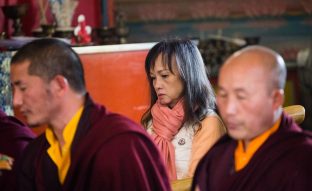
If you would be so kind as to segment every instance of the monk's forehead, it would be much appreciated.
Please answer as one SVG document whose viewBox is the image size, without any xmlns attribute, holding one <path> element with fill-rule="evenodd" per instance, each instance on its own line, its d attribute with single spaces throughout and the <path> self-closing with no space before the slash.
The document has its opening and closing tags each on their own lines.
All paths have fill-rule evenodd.
<svg viewBox="0 0 312 191">
<path fill-rule="evenodd" d="M 255 70 L 253 69 L 269 72 L 274 68 L 277 66 L 277 58 L 275 54 L 271 51 L 267 51 L 266 49 L 249 49 L 249 50 L 238 52 L 231 56 L 224 64 L 221 69 L 228 70 Z"/>
<path fill-rule="evenodd" d="M 249 85 L 254 83 L 253 87 L 255 87 L 255 83 L 259 84 L 265 82 L 270 81 L 272 75 L 272 70 L 269 70 L 272 60 L 272 56 L 252 51 L 247 54 L 243 54 L 233 57 L 226 62 L 224 66 L 221 68 L 218 81 L 218 85 L 221 86 L 227 87 L 231 86 L 232 88 L 237 87 L 245 87 L 249 89 L 254 89 Z"/>
</svg>

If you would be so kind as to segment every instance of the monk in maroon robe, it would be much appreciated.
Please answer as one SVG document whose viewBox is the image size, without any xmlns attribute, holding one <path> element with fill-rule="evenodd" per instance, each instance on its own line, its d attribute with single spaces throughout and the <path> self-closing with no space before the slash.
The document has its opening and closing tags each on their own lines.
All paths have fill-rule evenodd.
<svg viewBox="0 0 312 191">
<path fill-rule="evenodd" d="M 11 79 L 14 90 L 13 103 L 15 107 L 19 108 L 30 126 L 44 125 L 48 126 L 45 132 L 31 143 L 25 150 L 19 174 L 18 188 L 22 191 L 92 191 L 105 190 L 109 191 L 120 190 L 152 191 L 171 190 L 163 160 L 156 146 L 142 127 L 129 119 L 123 116 L 109 112 L 105 107 L 93 102 L 86 89 L 82 64 L 79 57 L 70 46 L 57 39 L 40 39 L 31 42 L 22 47 L 12 58 L 11 65 Z"/>
<path fill-rule="evenodd" d="M 286 67 L 284 61 L 280 55 L 273 50 L 260 46 L 251 46 L 238 51 L 226 60 L 219 73 L 217 99 L 217 104 L 221 115 L 227 128 L 228 134 L 221 138 L 203 158 L 200 162 L 196 170 L 191 190 L 220 191 L 303 191 L 307 191 L 312 190 L 312 133 L 304 131 L 288 116 L 283 112 L 282 107 L 284 99 L 284 89 L 286 78 Z"/>
<path fill-rule="evenodd" d="M 0 169 L 0 191 L 14 191 L 16 184 L 16 168 L 19 164 L 19 161 L 22 156 L 22 152 L 29 142 L 34 139 L 34 135 L 30 129 L 16 118 L 11 116 L 7 116 L 4 112 L 0 110 L 0 158 L 7 164 L 8 160 L 14 159 L 13 161 L 9 161 L 9 166 L 3 169 Z"/>
<path fill-rule="evenodd" d="M 222 191 L 229 190 L 238 191 L 242 190 L 247 191 L 277 191 L 312 190 L 312 166 L 311 162 L 312 158 L 312 136 L 310 132 L 305 132 L 295 124 L 293 120 L 284 114 L 279 130 L 269 138 L 256 153 L 246 167 L 236 173 L 234 166 L 234 154 L 237 142 L 229 137 L 228 135 L 224 136 L 202 160 L 198 166 L 194 179 L 193 188 L 197 187 L 201 190 L 215 190 Z"/>
<path fill-rule="evenodd" d="M 111 113 L 102 106 L 96 104 L 88 97 L 85 105 L 85 109 L 79 122 L 78 128 L 73 141 L 71 151 L 71 164 L 66 177 L 65 181 L 62 186 L 58 179 L 57 168 L 47 153 L 49 145 L 44 134 L 38 138 L 27 148 L 22 167 L 20 179 L 20 190 L 27 191 L 33 190 L 44 191 L 69 190 L 73 191 L 112 190 L 171 190 L 162 159 L 156 147 L 147 135 L 143 128 L 128 119 L 117 114 Z"/>
</svg>

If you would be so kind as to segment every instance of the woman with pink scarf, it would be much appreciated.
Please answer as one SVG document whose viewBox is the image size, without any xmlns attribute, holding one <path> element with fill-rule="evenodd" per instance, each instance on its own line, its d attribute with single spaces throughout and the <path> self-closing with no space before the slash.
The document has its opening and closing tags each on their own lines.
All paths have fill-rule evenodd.
<svg viewBox="0 0 312 191">
<path fill-rule="evenodd" d="M 163 41 L 156 44 L 148 53 L 145 63 L 145 69 L 150 87 L 151 101 L 149 109 L 145 112 L 142 118 L 141 123 L 151 135 L 154 141 L 161 151 L 165 161 L 170 179 L 174 180 L 192 177 L 199 160 L 226 131 L 221 120 L 215 111 L 215 96 L 207 75 L 203 60 L 197 47 L 191 40 L 185 40 L 173 39 Z"/>
</svg>

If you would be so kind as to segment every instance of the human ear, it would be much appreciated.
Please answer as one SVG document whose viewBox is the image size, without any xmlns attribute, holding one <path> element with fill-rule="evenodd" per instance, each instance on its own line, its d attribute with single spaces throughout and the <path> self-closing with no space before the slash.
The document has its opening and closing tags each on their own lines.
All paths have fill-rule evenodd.
<svg viewBox="0 0 312 191">
<path fill-rule="evenodd" d="M 282 89 L 276 89 L 278 90 L 274 90 L 273 93 L 273 105 L 274 109 L 276 109 L 280 107 L 284 104 L 284 90 Z"/>
<path fill-rule="evenodd" d="M 52 88 L 53 91 L 58 94 L 64 94 L 64 91 L 65 93 L 67 89 L 68 91 L 69 85 L 67 80 L 64 76 L 60 75 L 56 75 L 58 76 L 55 76 L 51 82 Z"/>
</svg>

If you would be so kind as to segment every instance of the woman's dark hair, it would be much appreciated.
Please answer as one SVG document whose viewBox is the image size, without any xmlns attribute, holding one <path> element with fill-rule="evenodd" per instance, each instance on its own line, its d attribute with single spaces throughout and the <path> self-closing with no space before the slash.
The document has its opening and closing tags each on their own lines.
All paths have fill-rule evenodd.
<svg viewBox="0 0 312 191">
<path fill-rule="evenodd" d="M 144 114 L 141 120 L 142 126 L 147 127 L 148 123 L 152 118 L 151 113 L 151 109 L 157 100 L 157 97 L 150 74 L 150 70 L 154 68 L 157 57 L 162 56 L 163 63 L 167 66 L 172 73 L 172 58 L 176 59 L 177 66 L 179 73 L 184 85 L 184 104 L 185 116 L 184 121 L 188 124 L 198 124 L 200 127 L 200 121 L 210 112 L 215 109 L 215 95 L 207 76 L 207 72 L 201 55 L 196 45 L 190 40 L 173 39 L 169 40 L 165 40 L 158 43 L 153 47 L 149 51 L 145 61 L 145 70 L 150 88 L 151 101 L 148 110 Z"/>
<path fill-rule="evenodd" d="M 19 64 L 25 61 L 29 61 L 30 63 L 28 71 L 29 75 L 35 75 L 40 77 L 48 82 L 53 79 L 57 75 L 62 75 L 67 79 L 70 86 L 74 91 L 81 93 L 85 93 L 85 83 L 83 67 L 80 59 L 78 55 L 69 45 L 64 42 L 60 40 L 50 38 L 41 39 L 35 40 L 25 45 L 17 51 L 17 53 L 12 57 L 11 64 Z"/>
</svg>

